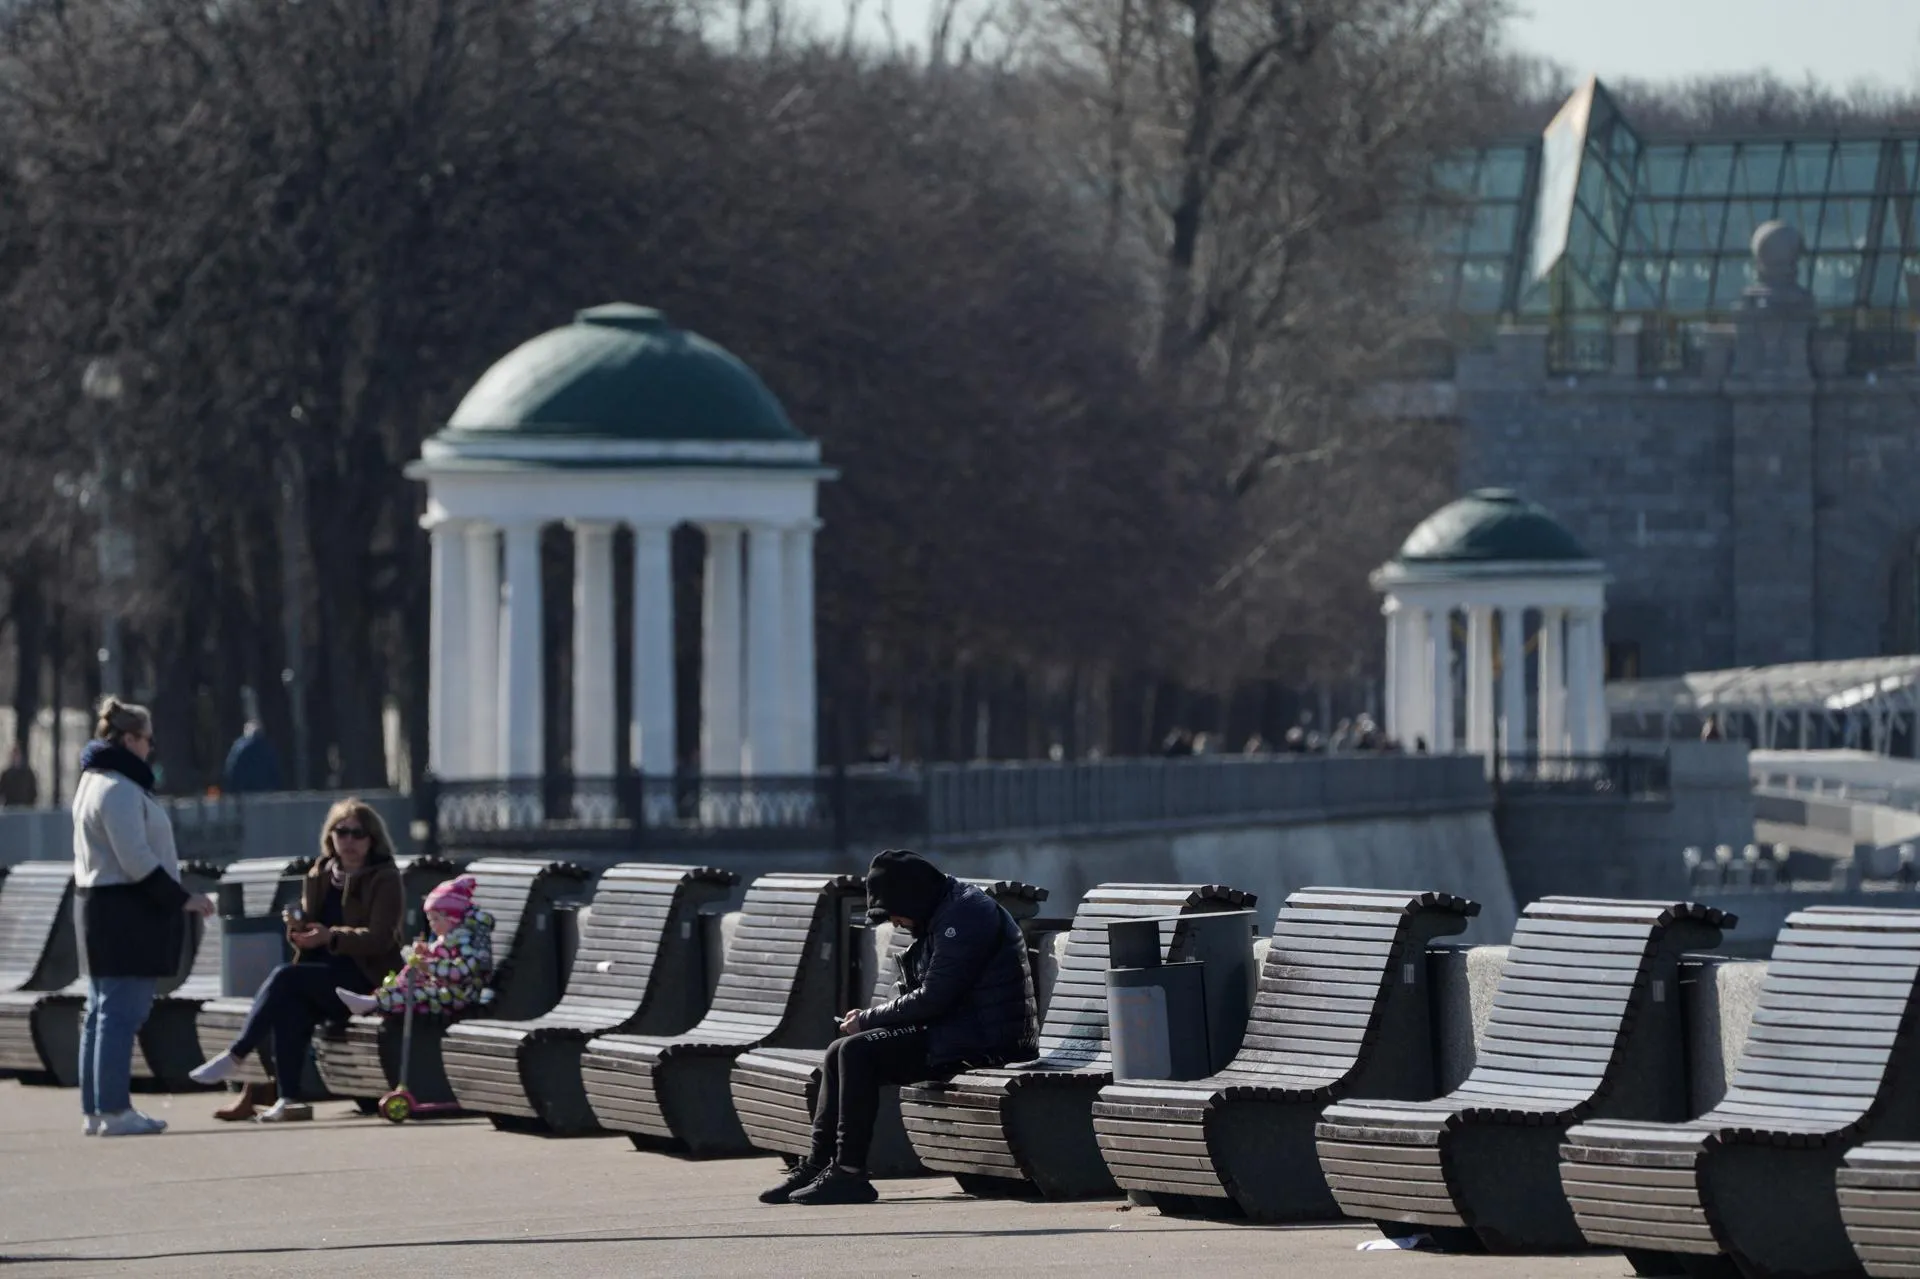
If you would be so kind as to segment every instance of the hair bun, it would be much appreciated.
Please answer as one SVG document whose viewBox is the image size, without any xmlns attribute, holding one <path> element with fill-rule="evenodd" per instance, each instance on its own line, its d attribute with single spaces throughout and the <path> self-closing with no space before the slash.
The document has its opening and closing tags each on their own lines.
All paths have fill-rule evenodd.
<svg viewBox="0 0 1920 1279">
<path fill-rule="evenodd" d="M 99 705 L 94 734 L 97 739 L 109 741 L 128 733 L 151 734 L 151 715 L 145 707 L 123 702 L 118 696 L 110 694 L 103 697 Z"/>
</svg>

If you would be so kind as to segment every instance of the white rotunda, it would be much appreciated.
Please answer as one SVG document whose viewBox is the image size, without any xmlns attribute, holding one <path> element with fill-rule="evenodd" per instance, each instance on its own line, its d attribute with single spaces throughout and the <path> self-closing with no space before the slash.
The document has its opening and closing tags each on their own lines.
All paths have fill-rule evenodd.
<svg viewBox="0 0 1920 1279">
<path fill-rule="evenodd" d="M 1505 489 L 1482 489 L 1441 508 L 1415 528 L 1394 558 L 1370 575 L 1387 619 L 1386 706 L 1388 732 L 1411 750 L 1423 742 L 1435 754 L 1465 750 L 1489 761 L 1568 758 L 1602 753 L 1609 737 L 1604 691 L 1605 570 L 1548 511 Z"/>
<path fill-rule="evenodd" d="M 816 764 L 813 555 L 818 485 L 835 474 L 822 465 L 819 442 L 801 435 L 760 379 L 732 354 L 648 308 L 616 303 L 594 308 L 514 349 L 481 377 L 407 473 L 426 484 L 432 571 L 429 766 L 441 779 L 536 778 L 545 772 L 540 536 L 544 526 L 564 523 L 574 540 L 571 773 L 578 777 L 610 777 L 617 761 L 615 535 L 624 524 L 633 537 L 630 758 L 635 768 L 656 778 L 676 771 L 676 691 L 671 533 L 683 523 L 699 527 L 706 539 L 701 653 L 699 772 L 710 777 L 812 774 Z"/>
</svg>

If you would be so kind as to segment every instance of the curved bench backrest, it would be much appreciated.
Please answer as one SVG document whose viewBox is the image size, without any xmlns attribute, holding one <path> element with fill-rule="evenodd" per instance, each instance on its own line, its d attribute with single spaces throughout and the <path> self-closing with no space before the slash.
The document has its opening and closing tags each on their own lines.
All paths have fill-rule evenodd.
<svg viewBox="0 0 1920 1279">
<path fill-rule="evenodd" d="M 558 897 L 582 893 L 590 874 L 574 863 L 530 858 L 490 858 L 473 861 L 464 872 L 475 877 L 475 907 L 488 911 L 494 917 L 492 987 L 498 997 L 489 1005 L 488 1016 L 511 1020 L 525 1019 L 545 1013 L 558 997 L 559 949 L 553 925 L 553 904 Z"/>
<path fill-rule="evenodd" d="M 220 928 L 218 913 L 204 920 L 194 916 L 188 916 L 186 947 L 174 974 L 157 982 L 156 993 L 159 997 L 178 996 L 184 991 L 192 998 L 194 992 L 188 989 L 196 972 L 212 972 L 212 982 L 203 982 L 202 990 L 211 985 L 212 993 L 201 998 L 217 997 L 219 966 L 221 962 Z M 216 890 L 223 872 L 214 864 L 190 860 L 179 864 L 182 886 L 191 894 L 213 894 Z M 85 975 L 75 981 L 72 988 L 77 994 L 86 994 Z"/>
<path fill-rule="evenodd" d="M 1836 1134 L 1861 1125 L 1886 1102 L 1902 1034 L 1911 1034 L 1911 1014 L 1920 974 L 1920 911 L 1816 907 L 1791 914 L 1775 942 L 1747 1038 L 1725 1096 L 1702 1120 L 1720 1125 L 1761 1128 L 1782 1122 L 1803 1130 L 1809 1121 Z"/>
<path fill-rule="evenodd" d="M 1647 1002 L 1678 1008 L 1679 994 L 1673 975 L 1654 976 L 1655 959 L 1677 960 L 1678 949 L 1702 949 L 1718 944 L 1720 930 L 1733 927 L 1735 917 L 1699 904 L 1549 896 L 1526 907 L 1514 934 L 1473 1071 L 1455 1094 L 1470 1102 L 1475 1094 L 1511 1097 L 1517 1090 L 1539 1096 L 1541 1110 L 1556 1111 L 1589 1103 L 1619 1067 L 1628 1029 Z"/>
<path fill-rule="evenodd" d="M 1218 885 L 1171 885 L 1114 883 L 1097 886 L 1086 895 L 1075 912 L 1041 1029 L 1035 1066 L 1042 1069 L 1102 1069 L 1110 1064 L 1107 1009 L 1108 925 L 1120 921 L 1244 909 L 1254 903 L 1255 895 Z M 1161 947 L 1172 941 L 1174 926 L 1170 921 L 1161 927 Z"/>
<path fill-rule="evenodd" d="M 0 990 L 56 991 L 74 980 L 79 971 L 72 910 L 73 875 L 71 862 L 50 860 L 16 863 L 0 884 Z"/>
<path fill-rule="evenodd" d="M 738 875 L 715 867 L 626 864 L 607 869 L 599 879 L 564 994 L 554 1011 L 596 1017 L 615 1024 L 629 1019 L 648 1001 L 667 928 L 695 929 L 698 925 L 684 899 L 694 895 L 704 901 L 718 898 L 738 882 Z M 707 891 L 689 893 L 702 885 Z"/>
<path fill-rule="evenodd" d="M 401 874 L 405 904 L 402 925 L 402 937 L 409 939 L 420 936 L 427 928 L 424 916 L 424 897 L 438 884 L 452 878 L 459 873 L 460 864 L 441 855 L 424 853 L 397 856 L 394 863 Z"/>
<path fill-rule="evenodd" d="M 1381 1009 L 1393 990 L 1404 984 L 1423 1006 L 1429 998 L 1424 973 L 1403 971 L 1407 964 L 1424 965 L 1426 944 L 1434 937 L 1460 932 L 1479 911 L 1478 903 L 1446 893 L 1309 887 L 1290 894 L 1277 915 L 1242 1046 L 1229 1069 L 1236 1075 L 1269 1074 L 1294 1087 L 1334 1089 L 1360 1070 L 1382 1027 Z"/>
<path fill-rule="evenodd" d="M 811 946 L 836 947 L 841 904 L 864 891 L 864 878 L 855 874 L 767 874 L 756 879 L 746 893 L 736 934 L 729 944 L 708 1013 L 688 1035 L 692 1038 L 709 1031 L 729 1040 L 766 1039 L 781 1033 L 792 1019 Z M 825 1043 L 830 1028 L 823 1022 L 814 1037 Z"/>
</svg>

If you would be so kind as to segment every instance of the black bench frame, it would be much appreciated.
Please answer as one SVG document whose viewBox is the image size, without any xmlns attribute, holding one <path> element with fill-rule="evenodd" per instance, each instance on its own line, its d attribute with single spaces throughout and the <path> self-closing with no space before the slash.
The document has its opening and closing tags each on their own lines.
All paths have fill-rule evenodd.
<svg viewBox="0 0 1920 1279">
<path fill-rule="evenodd" d="M 864 907 L 864 878 L 855 874 L 767 874 L 754 880 L 746 894 L 736 935 L 728 948 L 708 1012 L 694 1028 L 676 1036 L 600 1035 L 590 1042 L 582 1059 L 582 1075 L 589 1101 L 602 1127 L 627 1134 L 638 1148 L 681 1151 L 702 1157 L 746 1154 L 753 1148 L 733 1103 L 729 1077 L 736 1058 L 758 1046 L 823 1048 L 835 1032 L 833 1020 L 844 1008 L 845 964 L 853 914 Z"/>
<path fill-rule="evenodd" d="M 1586 1244 L 1559 1183 L 1559 1141 L 1569 1127 L 1594 1116 L 1677 1120 L 1687 1112 L 1687 1081 L 1678 978 L 1681 953 L 1715 947 L 1734 917 L 1700 904 L 1550 897 L 1526 907 L 1516 929 L 1473 1071 L 1458 1089 L 1431 1101 L 1348 1100 L 1329 1107 L 1316 1131 L 1319 1161 L 1344 1213 L 1376 1221 L 1392 1237 L 1428 1231 L 1441 1246 L 1509 1252 L 1564 1250 Z"/>
<path fill-rule="evenodd" d="M 599 1130 L 581 1078 L 581 1057 L 589 1038 L 598 1033 L 674 1034 L 695 1025 L 707 1006 L 700 914 L 730 897 L 739 876 L 713 867 L 625 863 L 601 874 L 566 989 L 552 1011 L 524 1022 L 473 1018 L 451 1024 L 442 1043 L 442 1060 L 454 1092 L 465 1112 L 488 1114 L 498 1128 L 517 1129 L 532 1125 L 559 1135 L 577 1135 Z"/>
<path fill-rule="evenodd" d="M 12 1075 L 27 1083 L 74 1086 L 78 1070 L 78 1018 L 72 1018 L 72 1034 L 52 1043 L 45 1037 L 54 1029 L 41 1011 L 48 1001 L 77 982 L 81 970 L 72 868 L 70 862 L 51 860 L 17 863 L 0 883 L 0 994 L 0 1076 Z"/>
<path fill-rule="evenodd" d="M 1581 1229 L 1592 1243 L 1622 1248 L 1639 1274 L 1671 1274 L 1706 1271 L 1760 1275 L 1843 1273 L 1857 1265 L 1835 1186 L 1845 1149 L 1866 1138 L 1920 1139 L 1913 1010 L 1920 987 L 1920 911 L 1817 907 L 1792 914 L 1776 940 L 1745 1045 L 1724 1099 L 1700 1117 L 1671 1125 L 1600 1120 L 1573 1128 L 1562 1147 L 1561 1178 Z"/>
<path fill-rule="evenodd" d="M 965 1072 L 947 1081 L 912 1085 L 900 1090 L 902 1116 L 915 1151 L 928 1168 L 953 1174 L 963 1189 L 981 1195 L 1038 1194 L 1057 1199 L 1086 1198 L 1120 1193 L 1095 1137 L 1092 1106 L 1100 1089 L 1112 1081 L 1107 1015 L 1108 924 L 1129 919 L 1162 919 L 1162 945 L 1171 945 L 1177 959 L 1181 941 L 1175 916 L 1245 909 L 1256 902 L 1253 894 L 1219 885 L 1104 884 L 1090 891 L 1077 909 L 1040 1033 L 1040 1055 L 1032 1061 L 998 1069 Z"/>
<path fill-rule="evenodd" d="M 1436 1075 L 1427 946 L 1437 938 L 1461 933 L 1480 909 L 1477 903 L 1445 893 L 1309 887 L 1291 894 L 1277 916 L 1242 1047 L 1228 1068 L 1211 1077 L 1189 1081 L 1120 1081 L 1103 1088 L 1092 1112 L 1101 1150 L 1119 1185 L 1165 1211 L 1216 1211 L 1232 1205 L 1257 1221 L 1284 1221 L 1334 1217 L 1340 1213 L 1316 1158 L 1314 1128 L 1327 1104 L 1344 1097 L 1422 1099 L 1435 1095 Z"/>
</svg>

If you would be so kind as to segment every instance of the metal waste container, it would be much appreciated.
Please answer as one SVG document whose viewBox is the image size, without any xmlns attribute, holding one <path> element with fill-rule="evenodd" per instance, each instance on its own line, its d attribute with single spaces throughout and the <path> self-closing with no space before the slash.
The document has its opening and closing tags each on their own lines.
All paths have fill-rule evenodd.
<svg viewBox="0 0 1920 1279">
<path fill-rule="evenodd" d="M 1114 922 L 1109 927 L 1108 1013 L 1115 1079 L 1196 1079 L 1215 1073 L 1231 1060 L 1243 1038 L 1256 980 L 1252 947 L 1255 911 L 1233 911 Z M 1163 961 L 1162 930 L 1172 930 L 1174 961 Z"/>
<path fill-rule="evenodd" d="M 286 925 L 278 912 L 251 916 L 246 913 L 245 883 L 220 883 L 217 900 L 221 934 L 220 964 L 222 997 L 252 998 L 275 967 L 292 959 L 292 950 L 285 937 Z"/>
</svg>

